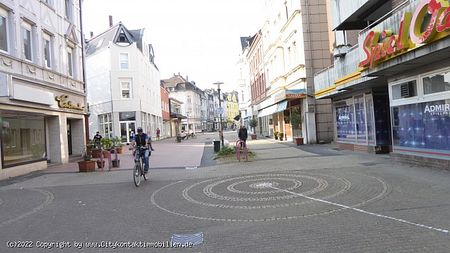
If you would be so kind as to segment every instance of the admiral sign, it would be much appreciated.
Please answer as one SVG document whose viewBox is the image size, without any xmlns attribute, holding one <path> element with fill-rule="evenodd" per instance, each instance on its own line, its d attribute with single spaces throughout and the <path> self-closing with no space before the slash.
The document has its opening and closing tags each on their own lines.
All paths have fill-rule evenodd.
<svg viewBox="0 0 450 253">
<path fill-rule="evenodd" d="M 364 52 L 365 59 L 359 63 L 359 67 L 367 68 L 371 68 L 381 61 L 394 57 L 410 49 L 413 49 L 426 44 L 450 35 L 450 5 L 449 0 L 422 0 L 418 5 L 414 13 L 410 12 L 405 12 L 399 25 L 398 34 L 395 34 L 391 29 L 387 29 L 381 32 L 374 30 L 370 31 L 365 37 L 362 48 Z"/>
</svg>

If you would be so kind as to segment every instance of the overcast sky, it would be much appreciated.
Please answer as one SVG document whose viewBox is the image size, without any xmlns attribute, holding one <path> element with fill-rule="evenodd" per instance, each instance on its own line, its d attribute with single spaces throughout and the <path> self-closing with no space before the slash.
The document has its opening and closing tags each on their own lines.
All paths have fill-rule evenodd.
<svg viewBox="0 0 450 253">
<path fill-rule="evenodd" d="M 108 29 L 108 16 L 112 14 L 114 25 L 121 20 L 128 29 L 134 29 L 145 28 L 146 37 L 154 47 L 156 57 L 155 61 L 160 71 L 162 79 L 169 78 L 175 73 L 187 76 L 201 88 L 213 87 L 212 83 L 219 81 L 224 82 L 223 89 L 229 91 L 235 88 L 238 77 L 236 65 L 241 48 L 240 41 L 240 36 L 252 36 L 263 26 L 264 0 L 107 0 L 84 0 L 83 9 L 84 32 L 87 39 L 91 31 L 96 35 Z"/>
</svg>

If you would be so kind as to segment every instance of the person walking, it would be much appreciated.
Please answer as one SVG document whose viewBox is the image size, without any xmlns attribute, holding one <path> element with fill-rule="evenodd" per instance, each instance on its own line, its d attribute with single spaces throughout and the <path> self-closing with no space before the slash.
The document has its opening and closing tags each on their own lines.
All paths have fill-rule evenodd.
<svg viewBox="0 0 450 253">
<path fill-rule="evenodd" d="M 161 139 L 160 138 L 160 129 L 158 128 L 157 127 L 156 132 L 157 140 Z"/>
<path fill-rule="evenodd" d="M 97 148 L 100 148 L 101 144 L 102 135 L 100 135 L 99 131 L 97 131 L 95 136 L 93 138 L 94 143 Z"/>
<path fill-rule="evenodd" d="M 248 137 L 248 133 L 246 128 L 245 125 L 241 125 L 241 126 L 238 133 L 239 140 L 241 141 L 241 147 L 242 149 L 245 145 L 246 147 L 246 141 Z"/>
</svg>

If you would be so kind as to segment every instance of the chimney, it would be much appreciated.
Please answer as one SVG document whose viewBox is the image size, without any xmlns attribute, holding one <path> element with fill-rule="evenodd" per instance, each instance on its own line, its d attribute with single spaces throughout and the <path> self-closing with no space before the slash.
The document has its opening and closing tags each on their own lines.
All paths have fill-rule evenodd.
<svg viewBox="0 0 450 253">
<path fill-rule="evenodd" d="M 90 38 L 93 38 L 94 36 L 94 34 L 91 30 L 90 34 Z"/>
<path fill-rule="evenodd" d="M 189 81 L 188 75 L 186 75 L 186 81 Z"/>
<path fill-rule="evenodd" d="M 112 15 L 109 15 L 109 27 L 112 27 L 113 25 L 113 19 Z"/>
</svg>

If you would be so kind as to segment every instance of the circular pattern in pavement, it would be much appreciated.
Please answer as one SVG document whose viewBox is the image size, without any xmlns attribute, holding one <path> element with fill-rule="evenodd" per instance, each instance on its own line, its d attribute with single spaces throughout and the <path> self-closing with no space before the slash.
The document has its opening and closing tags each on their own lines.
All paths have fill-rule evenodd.
<svg viewBox="0 0 450 253">
<path fill-rule="evenodd" d="M 388 193 L 388 186 L 383 180 L 376 177 L 358 174 L 346 173 L 345 177 L 311 171 L 288 171 L 286 172 L 266 173 L 214 178 L 194 182 L 190 181 L 180 181 L 169 184 L 155 191 L 151 197 L 151 202 L 160 209 L 172 214 L 188 218 L 216 221 L 247 222 L 285 220 L 308 217 L 332 213 L 345 208 L 329 205 L 305 198 L 301 195 L 334 202 L 353 207 L 358 207 L 380 199 Z"/>
<path fill-rule="evenodd" d="M 45 190 L 39 189 L 9 189 L 7 190 L 0 190 L 0 195 L 4 200 L 0 199 L 0 212 L 2 215 L 0 221 L 0 227 L 13 223 L 38 212 L 48 205 L 54 201 L 54 195 L 50 192 Z M 17 201 L 17 199 L 21 199 L 21 201 Z"/>
</svg>

